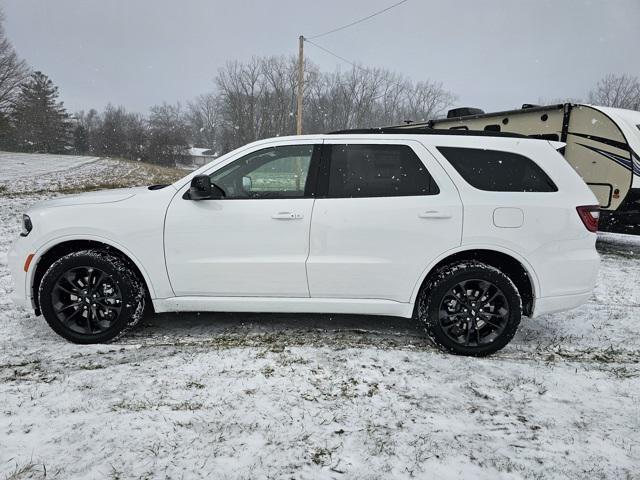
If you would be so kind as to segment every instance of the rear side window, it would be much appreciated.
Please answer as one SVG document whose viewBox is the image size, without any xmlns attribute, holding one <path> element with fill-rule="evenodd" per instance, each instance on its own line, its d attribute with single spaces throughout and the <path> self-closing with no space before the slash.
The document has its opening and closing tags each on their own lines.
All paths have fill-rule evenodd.
<svg viewBox="0 0 640 480">
<path fill-rule="evenodd" d="M 525 156 L 509 152 L 502 151 L 452 147 L 437 147 L 440 152 L 469 184 L 478 189 L 487 191 L 510 192 L 554 192 L 558 190 L 555 184 L 537 164 Z"/>
<path fill-rule="evenodd" d="M 434 195 L 439 193 L 439 189 L 424 165 L 412 149 L 406 145 L 390 145 L 335 144 L 327 146 L 330 150 L 328 196 L 336 198 L 353 197 L 412 196 L 419 195 Z"/>
</svg>

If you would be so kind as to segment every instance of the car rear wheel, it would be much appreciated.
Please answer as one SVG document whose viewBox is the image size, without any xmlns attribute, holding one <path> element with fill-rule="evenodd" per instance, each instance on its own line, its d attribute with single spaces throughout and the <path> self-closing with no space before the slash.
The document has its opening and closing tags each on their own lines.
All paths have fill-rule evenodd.
<svg viewBox="0 0 640 480">
<path fill-rule="evenodd" d="M 483 356 L 491 354 L 503 348 L 513 338 L 520 322 L 522 313 L 522 302 L 518 290 L 510 278 L 495 267 L 476 261 L 462 261 L 441 268 L 433 275 L 423 288 L 419 296 L 417 314 L 419 320 L 424 326 L 430 338 L 443 350 L 457 355 Z"/>
<path fill-rule="evenodd" d="M 43 276 L 39 290 L 39 303 L 45 319 L 54 331 L 66 339 L 76 343 L 85 344 L 109 342 L 121 336 L 138 323 L 144 312 L 146 291 L 143 283 L 123 259 L 104 250 L 86 250 L 68 254 L 53 263 Z"/>
</svg>

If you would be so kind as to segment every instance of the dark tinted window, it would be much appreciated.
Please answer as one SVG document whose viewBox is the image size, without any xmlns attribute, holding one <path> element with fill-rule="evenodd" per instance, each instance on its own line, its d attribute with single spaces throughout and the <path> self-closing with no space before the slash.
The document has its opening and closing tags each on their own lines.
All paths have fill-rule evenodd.
<svg viewBox="0 0 640 480">
<path fill-rule="evenodd" d="M 439 193 L 439 189 L 433 180 L 422 162 L 411 148 L 405 145 L 357 145 L 330 145 L 329 185 L 328 192 L 330 197 L 365 197 L 430 195 Z"/>
<path fill-rule="evenodd" d="M 550 192 L 557 191 L 557 187 L 542 169 L 530 159 L 521 155 L 510 152 L 452 147 L 436 147 L 467 182 L 479 190 L 510 192 Z"/>
</svg>

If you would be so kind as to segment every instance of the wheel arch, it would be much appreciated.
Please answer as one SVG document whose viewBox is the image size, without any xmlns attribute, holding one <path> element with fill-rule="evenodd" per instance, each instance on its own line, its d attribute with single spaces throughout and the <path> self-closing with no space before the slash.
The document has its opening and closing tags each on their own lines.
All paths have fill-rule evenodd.
<svg viewBox="0 0 640 480">
<path fill-rule="evenodd" d="M 509 276 L 516 286 L 522 298 L 524 315 L 531 316 L 534 310 L 535 300 L 538 295 L 539 289 L 538 279 L 532 267 L 522 258 L 514 252 L 487 246 L 476 246 L 458 250 L 446 252 L 425 269 L 412 294 L 411 301 L 414 311 L 417 305 L 416 301 L 419 293 L 435 272 L 443 266 L 463 260 L 476 260 L 495 267 Z"/>
<path fill-rule="evenodd" d="M 88 249 L 100 249 L 108 251 L 122 258 L 135 272 L 144 283 L 147 289 L 147 292 L 151 299 L 155 297 L 152 283 L 148 274 L 137 258 L 125 248 L 120 245 L 100 237 L 87 236 L 79 238 L 75 237 L 65 237 L 56 239 L 51 241 L 39 249 L 39 253 L 34 260 L 30 278 L 27 279 L 28 285 L 28 289 L 31 293 L 34 307 L 37 314 L 40 313 L 39 301 L 37 292 L 44 274 L 51 265 L 57 260 L 63 256 L 73 252 Z"/>
</svg>

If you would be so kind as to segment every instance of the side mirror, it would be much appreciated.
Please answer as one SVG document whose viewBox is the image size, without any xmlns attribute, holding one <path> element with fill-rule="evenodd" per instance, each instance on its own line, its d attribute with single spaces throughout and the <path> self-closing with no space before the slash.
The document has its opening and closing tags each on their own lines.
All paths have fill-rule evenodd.
<svg viewBox="0 0 640 480">
<path fill-rule="evenodd" d="M 216 199 L 225 197 L 225 192 L 219 187 L 211 182 L 209 175 L 198 175 L 193 177 L 189 190 L 189 198 L 193 200 Z"/>
<path fill-rule="evenodd" d="M 207 199 L 211 198 L 212 190 L 211 178 L 207 175 L 197 175 L 192 179 L 189 191 L 189 195 L 190 199 L 194 200 L 198 200 Z"/>
<path fill-rule="evenodd" d="M 251 177 L 247 176 L 243 176 L 242 179 L 242 183 L 243 189 L 247 192 L 251 192 L 252 186 L 252 181 Z"/>
</svg>

